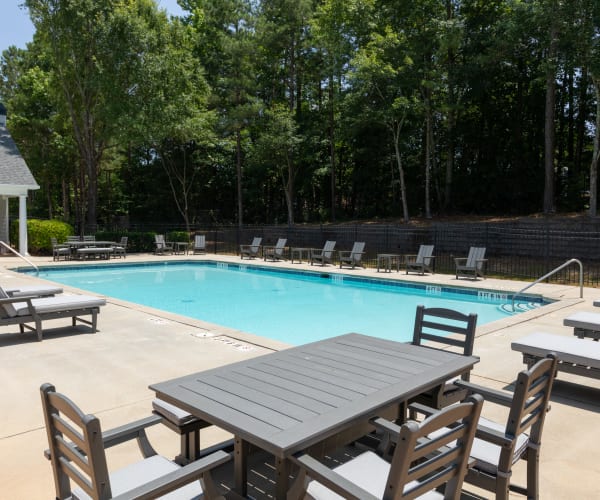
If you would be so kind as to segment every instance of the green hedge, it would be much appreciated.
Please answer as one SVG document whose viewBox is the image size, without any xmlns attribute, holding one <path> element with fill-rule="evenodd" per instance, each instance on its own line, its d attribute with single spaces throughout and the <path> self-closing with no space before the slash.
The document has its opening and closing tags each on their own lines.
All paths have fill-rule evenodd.
<svg viewBox="0 0 600 500">
<path fill-rule="evenodd" d="M 57 220 L 49 220 L 27 219 L 27 226 L 28 250 L 32 255 L 52 255 L 52 250 L 51 237 L 56 238 L 59 243 L 65 241 L 67 237 L 74 234 L 73 228 L 70 224 Z M 10 238 L 13 243 L 17 243 L 19 239 L 19 220 L 14 220 L 11 225 L 10 232 Z"/>
</svg>

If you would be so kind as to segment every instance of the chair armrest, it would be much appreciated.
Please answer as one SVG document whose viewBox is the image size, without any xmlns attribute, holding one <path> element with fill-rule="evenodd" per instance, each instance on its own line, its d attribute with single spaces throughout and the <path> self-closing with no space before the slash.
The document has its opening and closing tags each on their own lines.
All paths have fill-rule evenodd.
<svg viewBox="0 0 600 500">
<path fill-rule="evenodd" d="M 309 477 L 317 481 L 346 499 L 365 500 L 376 500 L 377 498 L 323 464 L 314 458 L 307 454 L 303 454 L 291 458 L 293 462 L 306 472 Z"/>
<path fill-rule="evenodd" d="M 457 265 L 462 265 L 462 264 L 467 262 L 468 258 L 464 257 L 466 258 L 454 258 L 456 266 Z"/>
<path fill-rule="evenodd" d="M 164 495 L 189 483 L 202 478 L 203 475 L 207 473 L 212 469 L 230 460 L 232 456 L 222 451 L 218 451 L 206 457 L 193 462 L 175 471 L 128 491 L 121 495 L 113 497 L 114 500 L 130 500 L 133 498 L 147 499 L 159 497 Z"/>
<path fill-rule="evenodd" d="M 376 429 L 384 432 L 389 434 L 391 439 L 395 441 L 399 438 L 400 431 L 400 427 L 394 423 L 388 420 L 378 417 L 370 419 L 369 423 L 373 425 Z"/>
<path fill-rule="evenodd" d="M 475 437 L 484 440 L 484 441 L 498 445 L 502 447 L 512 445 L 513 439 L 509 438 L 503 433 L 497 430 L 486 427 L 480 424 L 477 428 Z"/>
<path fill-rule="evenodd" d="M 104 447 L 107 448 L 123 443 L 136 438 L 148 427 L 161 423 L 162 418 L 158 415 L 152 415 L 147 417 L 103 432 L 102 435 Z"/>
<path fill-rule="evenodd" d="M 486 401 L 509 407 L 512 403 L 512 394 L 482 386 L 461 380 L 455 380 L 454 385 L 468 390 L 470 394 L 477 393 L 482 395 Z"/>
</svg>

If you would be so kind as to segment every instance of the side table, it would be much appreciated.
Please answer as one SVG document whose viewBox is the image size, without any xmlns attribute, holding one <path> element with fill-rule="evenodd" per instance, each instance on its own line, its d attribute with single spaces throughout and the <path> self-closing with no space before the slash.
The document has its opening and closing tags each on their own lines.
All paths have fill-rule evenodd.
<svg viewBox="0 0 600 500">
<path fill-rule="evenodd" d="M 392 265 L 395 263 L 396 267 L 396 271 L 399 272 L 400 268 L 400 264 L 402 256 L 398 254 L 389 254 L 386 253 L 382 254 L 377 254 L 377 272 L 379 272 L 382 266 L 384 272 L 391 272 Z"/>
</svg>

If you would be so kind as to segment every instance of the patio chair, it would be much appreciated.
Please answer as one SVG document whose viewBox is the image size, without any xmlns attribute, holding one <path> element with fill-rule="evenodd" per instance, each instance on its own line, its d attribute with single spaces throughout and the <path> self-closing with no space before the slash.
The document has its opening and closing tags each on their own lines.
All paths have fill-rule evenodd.
<svg viewBox="0 0 600 500">
<path fill-rule="evenodd" d="M 194 236 L 193 250 L 193 254 L 205 254 L 206 252 L 206 238 L 204 234 L 198 234 Z"/>
<path fill-rule="evenodd" d="M 112 255 L 116 258 L 118 255 L 119 259 L 122 255 L 124 259 L 125 257 L 126 259 L 126 252 L 128 241 L 128 236 L 122 236 L 119 244 L 117 245 L 113 245 L 112 248 Z"/>
<path fill-rule="evenodd" d="M 244 244 L 240 245 L 240 255 L 242 260 L 245 256 L 249 259 L 257 257 L 260 251 L 261 247 L 262 237 L 254 237 L 252 243 L 248 245 Z"/>
<path fill-rule="evenodd" d="M 362 257 L 364 253 L 365 242 L 355 242 L 353 245 L 352 250 L 348 251 L 339 251 L 338 256 L 341 269 L 344 264 L 354 269 L 355 266 L 364 267 L 362 264 Z"/>
<path fill-rule="evenodd" d="M 53 256 L 53 260 L 58 261 L 61 256 L 66 260 L 70 259 L 71 255 L 71 249 L 70 245 L 66 244 L 59 244 L 56 238 L 51 237 L 51 243 Z"/>
<path fill-rule="evenodd" d="M 454 310 L 442 308 L 428 308 L 419 304 L 416 311 L 412 345 L 422 345 L 425 340 L 436 344 L 425 346 L 433 348 L 439 348 L 456 347 L 460 349 L 460 353 L 466 356 L 472 356 L 473 350 L 477 320 L 477 314 L 472 313 L 467 315 Z M 468 391 L 455 385 L 452 380 L 447 382 L 436 391 L 421 394 L 413 400 L 433 408 L 439 409 L 462 400 L 466 397 Z M 470 373 L 466 371 L 461 378 L 465 381 L 469 381 Z"/>
<path fill-rule="evenodd" d="M 417 272 L 423 276 L 425 272 L 429 272 L 433 274 L 433 263 L 435 258 L 433 255 L 434 245 L 420 245 L 417 255 L 405 255 L 406 269 L 406 274 L 409 274 L 410 271 Z"/>
<path fill-rule="evenodd" d="M 487 259 L 484 258 L 486 251 L 486 247 L 470 247 L 469 253 L 466 258 L 455 258 L 456 274 L 456 279 L 458 279 L 459 275 L 464 276 L 471 277 L 476 280 L 478 276 L 485 278 L 484 270 Z"/>
<path fill-rule="evenodd" d="M 308 454 L 302 454 L 291 459 L 300 467 L 297 479 L 287 498 L 301 498 L 306 491 L 307 497 L 319 500 L 345 498 L 362 499 L 422 498 L 459 499 L 469 460 L 469 456 L 484 398 L 475 394 L 462 403 L 448 407 L 432 415 L 420 423 L 409 421 L 400 427 L 384 419 L 376 419 L 372 422 L 375 426 L 384 428 L 388 433 L 393 434 L 397 442 L 391 464 L 371 451 L 367 451 L 332 470 Z M 436 437 L 426 441 L 426 436 L 431 435 L 438 430 Z M 435 490 L 445 485 L 444 494 Z M 313 479 L 307 483 L 306 478 Z"/>
<path fill-rule="evenodd" d="M 279 238 L 274 246 L 267 246 L 263 247 L 263 257 L 266 262 L 267 259 L 272 261 L 283 260 L 287 260 L 284 256 L 285 247 L 287 242 L 287 238 Z"/>
<path fill-rule="evenodd" d="M 229 460 L 230 456 L 221 450 L 183 467 L 156 453 L 148 440 L 145 429 L 160 422 L 160 416 L 151 416 L 102 433 L 99 418 L 85 413 L 66 396 L 57 392 L 52 384 L 45 383 L 40 388 L 49 448 L 44 455 L 52 462 L 56 499 L 85 498 L 101 499 L 120 498 L 156 498 L 171 492 L 178 498 L 202 498 L 204 492 L 209 499 L 219 495 L 211 476 L 211 470 Z M 110 473 L 107 464 L 106 448 L 137 439 L 143 459 Z"/>
<path fill-rule="evenodd" d="M 320 262 L 322 267 L 326 263 L 332 263 L 334 249 L 336 244 L 336 241 L 327 240 L 322 250 L 316 249 L 311 249 L 310 254 L 310 263 L 312 266 L 314 262 Z"/>
<path fill-rule="evenodd" d="M 171 243 L 166 242 L 163 234 L 155 234 L 155 254 L 159 254 L 162 255 L 166 253 L 173 254 L 173 247 Z"/>
<path fill-rule="evenodd" d="M 471 452 L 471 457 L 475 462 L 468 472 L 464 481 L 495 494 L 495 498 L 505 500 L 509 498 L 509 491 L 513 491 L 532 499 L 539 499 L 539 463 L 542 432 L 545 418 L 549 408 L 548 404 L 557 366 L 557 356 L 550 354 L 530 368 L 519 373 L 512 394 L 473 384 L 469 382 L 459 381 L 455 383 L 471 393 L 481 394 L 486 402 L 497 404 L 510 409 L 505 425 L 481 417 Z M 521 459 L 527 460 L 526 486 L 511 484 L 512 468 Z"/>
<path fill-rule="evenodd" d="M 8 288 L 2 288 L 8 297 L 34 297 L 38 298 L 45 297 L 50 297 L 63 292 L 62 288 L 56 286 L 46 285 L 27 285 L 23 286 Z"/>
<path fill-rule="evenodd" d="M 22 334 L 26 328 L 36 332 L 39 342 L 43 339 L 42 321 L 46 320 L 63 318 L 67 317 L 72 318 L 72 326 L 75 326 L 77 321 L 90 325 L 94 334 L 97 329 L 97 317 L 101 307 L 106 304 L 105 299 L 84 295 L 63 295 L 56 297 L 33 298 L 29 297 L 10 297 L 0 286 L 0 326 L 18 324 Z M 92 316 L 90 321 L 81 318 L 88 315 Z M 29 326 L 28 323 L 35 323 L 35 327 Z"/>
</svg>

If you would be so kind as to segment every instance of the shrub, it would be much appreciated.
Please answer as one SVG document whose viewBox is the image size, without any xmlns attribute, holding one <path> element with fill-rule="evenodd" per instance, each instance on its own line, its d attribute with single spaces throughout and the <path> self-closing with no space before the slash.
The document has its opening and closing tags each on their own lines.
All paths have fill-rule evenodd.
<svg viewBox="0 0 600 500">
<path fill-rule="evenodd" d="M 59 243 L 65 241 L 68 236 L 74 234 L 73 226 L 65 222 L 57 220 L 50 220 L 28 219 L 27 224 L 28 249 L 31 254 L 50 255 L 52 251 L 51 237 L 56 238 Z M 11 242 L 18 242 L 19 226 L 19 220 L 14 220 L 11 225 Z"/>
</svg>

